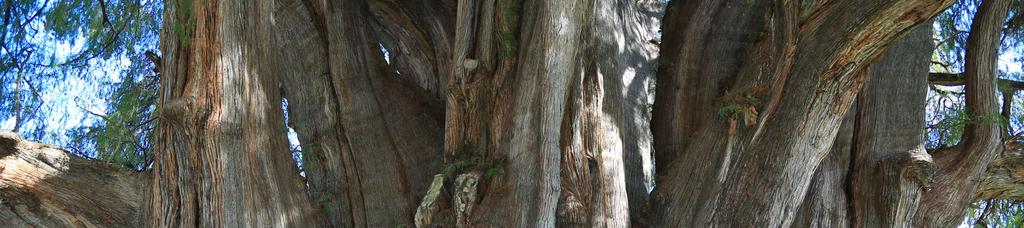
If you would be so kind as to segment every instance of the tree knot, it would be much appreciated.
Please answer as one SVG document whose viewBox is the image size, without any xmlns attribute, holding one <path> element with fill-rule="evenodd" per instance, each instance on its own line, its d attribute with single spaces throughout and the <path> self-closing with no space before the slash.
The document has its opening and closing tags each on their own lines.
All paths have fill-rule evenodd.
<svg viewBox="0 0 1024 228">
<path fill-rule="evenodd" d="M 912 180 L 925 191 L 930 190 L 933 176 L 937 169 L 931 155 L 930 156 L 921 144 L 916 148 L 902 153 L 900 161 L 902 169 L 900 174 L 906 179 Z"/>
</svg>

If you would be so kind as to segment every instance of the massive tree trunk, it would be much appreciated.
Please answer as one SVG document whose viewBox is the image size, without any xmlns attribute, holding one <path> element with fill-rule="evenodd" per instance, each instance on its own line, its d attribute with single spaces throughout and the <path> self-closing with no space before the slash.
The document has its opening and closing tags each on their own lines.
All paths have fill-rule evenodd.
<svg viewBox="0 0 1024 228">
<path fill-rule="evenodd" d="M 249 2 L 242 0 L 208 1 L 169 1 L 165 4 L 164 29 L 161 34 L 162 74 L 158 114 L 160 118 L 154 142 L 154 159 L 145 207 L 147 211 L 145 222 L 150 226 L 163 227 L 220 226 L 229 225 L 252 226 L 313 226 L 314 215 L 306 198 L 304 185 L 288 149 L 277 76 L 272 67 L 274 45 L 272 20 L 274 1 Z"/>
<path fill-rule="evenodd" d="M 884 55 L 863 72 L 867 75 L 864 87 L 841 128 L 826 159 L 818 168 L 797 218 L 796 226 L 859 227 L 909 227 L 923 192 L 927 190 L 929 179 L 935 168 L 930 155 L 924 150 L 923 141 L 926 91 L 930 57 L 932 52 L 931 24 L 923 24 L 887 49 Z"/>
<path fill-rule="evenodd" d="M 646 107 L 656 50 L 652 42 L 661 5 L 653 1 L 610 1 L 594 3 L 570 1 L 503 1 L 459 1 L 450 63 L 445 81 L 445 159 L 448 164 L 439 185 L 447 186 L 441 197 L 429 197 L 422 203 L 418 217 L 427 218 L 434 214 L 443 214 L 460 226 L 627 226 L 631 212 L 636 213 L 647 198 L 648 170 L 650 145 L 645 143 L 646 127 Z"/>
<path fill-rule="evenodd" d="M 747 226 L 949 226 L 960 220 L 965 203 L 975 199 L 1022 197 L 1011 180 L 1021 167 L 1017 152 L 994 161 L 979 191 L 974 191 L 998 145 L 998 127 L 990 123 L 972 123 L 958 152 L 935 152 L 937 166 L 922 148 L 923 107 L 930 43 L 925 23 L 952 0 L 809 1 L 673 0 L 664 27 L 661 63 L 655 37 L 663 4 L 645 0 L 584 1 L 504 0 L 376 0 L 372 1 L 288 0 L 262 1 L 166 1 L 162 41 L 163 62 L 155 161 L 151 172 L 134 174 L 71 158 L 54 149 L 0 135 L 0 219 L 10 226 L 256 226 L 395 227 L 403 226 L 624 227 L 632 225 L 662 227 Z M 981 51 L 969 52 L 967 70 L 968 104 L 979 117 L 994 113 L 994 32 L 1005 17 L 1005 3 L 984 2 L 970 40 Z M 284 112 L 301 142 L 307 189 L 287 152 Z M 652 76 L 658 74 L 652 145 L 647 118 Z M 658 183 L 648 203 L 652 146 L 656 149 Z M 955 196 L 956 204 L 944 205 L 944 196 Z M 938 177 L 933 184 L 927 180 L 937 167 Z M 85 210 L 82 205 L 98 205 L 104 210 Z"/>
<path fill-rule="evenodd" d="M 429 99 L 417 98 L 417 88 L 405 85 L 388 69 L 371 28 L 370 8 L 357 0 L 343 4 L 295 0 L 279 2 L 277 29 L 285 32 L 277 33 L 282 62 L 279 66 L 286 98 L 289 102 L 290 123 L 296 131 L 303 148 L 303 166 L 310 184 L 312 202 L 334 227 L 391 227 L 413 224 L 412 218 L 418 201 L 424 194 L 430 182 L 430 177 L 440 169 L 441 118 L 437 102 L 429 103 Z"/>
<path fill-rule="evenodd" d="M 890 44 L 915 25 L 924 23 L 953 1 L 831 1 L 825 3 L 796 5 L 792 2 L 740 1 L 674 1 L 667 17 L 665 43 L 654 115 L 654 132 L 659 169 L 658 184 L 652 195 L 650 225 L 660 227 L 701 226 L 788 226 L 792 224 L 818 164 L 825 158 L 842 121 L 865 79 L 860 72 Z"/>
</svg>

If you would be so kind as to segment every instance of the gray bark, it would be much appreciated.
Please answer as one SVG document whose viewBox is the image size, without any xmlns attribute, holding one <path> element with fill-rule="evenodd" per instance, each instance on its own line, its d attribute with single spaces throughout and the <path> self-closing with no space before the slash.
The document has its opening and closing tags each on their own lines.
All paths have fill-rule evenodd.
<svg viewBox="0 0 1024 228">
<path fill-rule="evenodd" d="M 929 24 L 923 24 L 898 42 L 890 46 L 882 57 L 871 65 L 867 72 L 868 78 L 858 102 L 854 157 L 852 162 L 851 203 L 855 210 L 852 223 L 854 227 L 910 227 L 922 193 L 927 190 L 931 176 L 935 171 L 934 162 L 924 149 L 923 141 L 926 92 L 929 61 L 933 47 Z"/>
<path fill-rule="evenodd" d="M 900 40 L 888 47 L 883 55 L 864 71 L 867 79 L 855 105 L 847 116 L 827 158 L 818 168 L 799 215 L 797 227 L 909 227 L 921 195 L 927 188 L 928 181 L 935 168 L 930 156 L 923 150 L 925 102 L 929 64 L 928 59 L 932 52 L 930 24 L 923 24 Z"/>
<path fill-rule="evenodd" d="M 849 178 L 851 166 L 851 156 L 853 152 L 854 127 L 856 116 L 856 107 L 853 107 L 845 117 L 831 148 L 823 162 L 817 168 L 807 193 L 792 227 L 830 227 L 837 228 L 850 227 L 854 215 L 851 211 L 851 200 L 849 185 Z"/>
<path fill-rule="evenodd" d="M 1002 28 L 1008 14 L 1010 2 L 1006 1 L 987 0 L 982 2 L 973 20 L 966 50 L 965 79 L 966 104 L 972 119 L 979 120 L 967 124 L 960 144 L 953 148 L 941 149 L 932 153 L 939 168 L 935 178 L 933 190 L 925 193 L 915 219 L 915 226 L 938 227 L 954 226 L 962 221 L 966 206 L 974 200 L 975 191 L 990 162 L 1003 150 L 999 121 L 990 121 L 1000 116 L 996 95 L 997 87 L 996 65 L 1001 38 Z"/>
<path fill-rule="evenodd" d="M 203 1 L 186 11 L 174 0 L 167 3 L 166 27 L 185 24 L 186 34 L 164 31 L 164 63 L 156 163 L 148 186 L 130 175 L 113 178 L 119 188 L 145 187 L 149 194 L 144 209 L 54 216 L 82 218 L 85 224 L 115 225 L 141 218 L 151 226 L 217 226 L 221 225 L 370 227 L 421 226 L 646 226 L 663 227 L 746 226 L 909 226 L 912 217 L 920 226 L 943 225 L 962 216 L 963 205 L 945 206 L 929 201 L 929 195 L 952 193 L 961 200 L 1014 197 L 1016 161 L 1011 155 L 993 163 L 979 191 L 965 190 L 954 178 L 979 178 L 987 163 L 947 165 L 954 161 L 988 157 L 966 153 L 938 152 L 946 157 L 938 162 L 952 191 L 922 192 L 931 167 L 920 145 L 920 105 L 924 82 L 920 61 L 927 35 L 913 33 L 883 54 L 884 50 L 915 26 L 926 21 L 952 1 L 675 1 L 666 22 L 653 129 L 655 152 L 650 149 L 647 106 L 657 49 L 653 41 L 661 6 L 652 1 L 559 1 L 519 0 L 409 1 L 404 0 L 360 1 L 282 0 L 245 5 L 238 1 Z M 0 216 L 21 216 L 21 222 L 52 215 L 68 201 L 46 198 L 6 176 L 10 169 L 1 171 L 0 192 L 20 194 Z M 287 153 L 280 102 L 284 96 L 289 102 L 288 114 L 302 144 L 310 195 L 306 196 Z M 982 68 L 968 68 L 969 105 L 986 107 L 988 81 Z M 989 125 L 974 124 L 968 134 L 980 143 L 964 145 L 990 145 Z M 650 152 L 658 158 L 658 187 L 648 199 Z M 54 200 L 57 206 L 26 210 L 24 192 L 40 200 Z M 378 44 L 390 50 L 391 64 L 385 63 Z M 640 220 L 644 204 L 649 206 L 646 222 Z M 974 53 L 977 63 L 991 62 Z M 948 170 L 970 170 L 969 176 Z M 71 173 L 46 178 L 60 180 Z"/>
<path fill-rule="evenodd" d="M 99 161 L 91 161 L 76 157 L 59 148 L 23 140 L 13 132 L 0 132 L 0 226 L 13 228 L 20 227 L 138 227 L 142 223 L 145 182 L 142 176 L 130 170 L 121 170 Z"/>
<path fill-rule="evenodd" d="M 701 226 L 791 226 L 818 164 L 825 158 L 845 114 L 851 105 L 864 80 L 861 71 L 880 54 L 882 50 L 917 24 L 924 23 L 953 1 L 830 1 L 825 5 L 805 7 L 809 12 L 801 19 L 797 8 L 789 3 L 758 5 L 757 1 L 688 2 L 669 12 L 664 46 L 678 53 L 664 53 L 663 65 L 671 66 L 659 73 L 658 97 L 667 102 L 655 104 L 654 120 L 657 161 L 662 164 L 662 154 L 669 160 L 665 171 L 675 175 L 660 176 L 651 201 L 650 225 L 658 227 Z M 682 94 L 704 92 L 696 97 Z M 680 20 L 673 17 L 688 17 L 692 20 Z"/>
<path fill-rule="evenodd" d="M 387 68 L 373 32 L 369 6 L 359 2 L 348 2 L 344 4 L 290 1 L 280 1 L 278 29 L 286 32 L 277 33 L 282 55 L 279 67 L 286 98 L 289 102 L 289 113 L 303 147 L 305 169 L 310 182 L 311 200 L 333 227 L 363 226 L 378 227 L 411 226 L 416 205 L 426 192 L 433 174 L 440 170 L 441 135 L 439 107 L 420 98 L 416 91 L 423 88 L 404 83 Z"/>
</svg>

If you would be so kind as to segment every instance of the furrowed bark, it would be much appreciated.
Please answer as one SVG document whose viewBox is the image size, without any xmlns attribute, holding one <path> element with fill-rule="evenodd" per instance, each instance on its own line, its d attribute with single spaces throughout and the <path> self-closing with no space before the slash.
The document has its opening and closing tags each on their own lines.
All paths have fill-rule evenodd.
<svg viewBox="0 0 1024 228">
<path fill-rule="evenodd" d="M 578 48 L 592 8 L 586 2 L 570 1 L 524 1 L 522 7 L 518 52 L 515 79 L 512 83 L 511 109 L 516 111 L 508 114 L 509 127 L 502 129 L 498 139 L 496 155 L 500 160 L 507 160 L 502 173 L 488 187 L 489 191 L 481 200 L 481 205 L 474 214 L 473 220 L 484 226 L 550 227 L 555 225 L 555 215 L 560 189 L 559 170 L 561 131 L 558 130 L 562 123 L 570 92 L 570 83 L 578 80 L 582 72 L 579 60 L 583 52 Z"/>
<path fill-rule="evenodd" d="M 929 25 L 925 23 L 897 42 L 888 47 L 884 55 L 873 63 L 865 72 L 867 79 L 853 110 L 846 118 L 830 152 L 825 161 L 819 166 L 798 217 L 796 226 L 857 227 L 908 227 L 919 202 L 921 192 L 925 190 L 934 167 L 930 156 L 923 150 L 924 104 L 927 89 L 928 59 L 932 51 Z"/>
<path fill-rule="evenodd" d="M 160 97 L 158 112 L 161 119 L 155 131 L 154 160 L 146 205 L 146 225 L 157 227 L 238 225 L 243 226 L 312 226 L 314 216 L 306 199 L 302 180 L 288 150 L 276 76 L 272 73 L 270 51 L 274 49 L 271 16 L 274 10 L 272 2 L 218 1 L 190 2 L 166 1 L 161 46 L 163 55 Z"/>
<path fill-rule="evenodd" d="M 334 100 L 334 91 L 329 81 L 328 64 L 323 64 L 326 60 L 325 38 L 315 24 L 310 8 L 299 1 L 278 1 L 276 13 L 277 27 L 276 36 L 280 52 L 278 69 L 281 76 L 283 96 L 288 102 L 289 125 L 295 130 L 301 147 L 303 168 L 309 187 L 309 199 L 312 207 L 320 212 L 328 224 L 337 227 L 350 227 L 366 224 L 366 219 L 362 217 L 363 209 L 362 192 L 359 187 L 351 150 L 344 135 L 336 128 L 339 124 L 338 102 Z"/>
<path fill-rule="evenodd" d="M 121 170 L 101 162 L 81 159 L 55 147 L 23 140 L 12 132 L 0 132 L 0 226 L 8 227 L 139 227 L 142 222 L 142 207 L 146 181 L 142 180 L 143 175 L 129 170 Z"/>
<path fill-rule="evenodd" d="M 378 1 L 369 1 L 371 10 L 377 25 L 373 26 L 377 33 L 381 44 L 389 52 L 391 68 L 400 72 L 396 75 L 423 91 L 423 96 L 429 97 L 435 100 L 445 100 L 444 91 L 446 80 L 444 76 L 448 75 L 454 35 L 455 14 L 454 5 L 455 1 L 445 1 L 437 0 L 429 1 L 407 0 L 382 0 Z"/>
<path fill-rule="evenodd" d="M 654 47 L 646 41 L 653 37 L 659 5 L 652 2 L 639 3 L 615 1 L 592 6 L 586 4 L 507 1 L 460 1 L 456 17 L 455 36 L 446 91 L 446 159 L 452 172 L 447 174 L 446 186 L 477 190 L 477 186 L 462 186 L 457 179 L 467 175 L 480 179 L 480 192 L 470 196 L 463 190 L 449 191 L 454 201 L 456 219 L 459 226 L 507 224 L 527 224 L 522 221 L 507 223 L 508 217 L 480 217 L 494 212 L 478 210 L 486 209 L 507 211 L 488 216 L 524 213 L 555 219 L 539 223 L 554 222 L 560 225 L 627 226 L 631 201 L 641 206 L 646 194 L 643 153 L 648 152 L 647 146 L 633 139 L 642 137 L 645 110 L 623 107 L 623 103 L 638 104 L 648 103 L 646 83 L 653 69 Z M 537 178 L 551 174 L 560 175 L 559 179 L 539 184 L 551 186 L 560 185 L 558 205 L 547 210 L 545 202 L 494 205 L 506 199 L 510 187 L 521 187 L 521 182 L 504 178 Z M 524 148 L 547 148 L 541 145 L 554 145 L 561 164 L 542 172 L 512 171 L 536 169 L 541 162 L 509 158 Z M 528 149 L 528 155 L 539 159 L 548 156 Z M 488 196 L 502 197 L 500 201 L 486 201 Z M 598 11 L 606 13 L 591 19 L 591 14 Z M 632 84 L 627 94 L 625 78 Z M 561 131 L 550 131 L 552 126 L 560 126 Z M 627 187 L 635 191 L 631 197 Z"/>
<path fill-rule="evenodd" d="M 447 165 L 444 175 L 452 187 L 446 194 L 451 200 L 450 206 L 438 210 L 454 216 L 454 225 L 458 227 L 475 227 L 480 222 L 473 220 L 478 210 L 489 205 L 481 205 L 481 197 L 492 192 L 482 186 L 502 184 L 497 177 L 506 172 L 507 158 L 500 155 L 499 148 L 504 142 L 501 136 L 510 123 L 509 110 L 512 105 L 512 78 L 519 60 L 514 55 L 519 34 L 521 2 L 511 0 L 491 1 L 458 1 L 454 22 L 454 38 L 450 56 L 438 62 L 451 64 L 445 68 L 443 93 L 445 104 L 444 145 L 444 159 Z"/>
<path fill-rule="evenodd" d="M 1005 150 L 1001 152 L 999 156 L 989 163 L 986 173 L 980 182 L 974 193 L 973 201 L 998 199 L 1007 200 L 1024 200 L 1024 154 L 1021 145 L 1019 141 L 1012 141 L 1004 144 Z"/>
<path fill-rule="evenodd" d="M 592 43 L 583 58 L 586 69 L 574 95 L 563 130 L 563 135 L 562 188 L 557 220 L 560 226 L 593 227 L 629 227 L 631 213 L 639 213 L 639 209 L 647 199 L 647 185 L 650 181 L 649 144 L 644 145 L 641 135 L 646 133 L 646 117 L 638 115 L 645 115 L 648 95 L 646 84 L 653 74 L 655 50 L 652 40 L 660 5 L 654 2 L 607 1 L 597 2 L 594 8 L 594 20 L 588 33 Z M 641 106 L 624 107 L 624 103 Z M 638 86 L 630 83 L 643 83 Z"/>
<path fill-rule="evenodd" d="M 857 227 L 910 227 L 922 195 L 930 186 L 929 182 L 936 168 L 931 156 L 924 149 L 925 104 L 927 93 L 927 78 L 933 46 L 931 38 L 931 24 L 923 24 L 886 49 L 885 54 L 867 69 L 868 77 L 857 103 L 855 149 L 852 167 L 852 181 L 848 187 L 852 189 L 852 226 Z"/>
<path fill-rule="evenodd" d="M 610 145 L 601 152 L 607 168 L 602 170 L 602 177 L 613 177 L 617 175 L 624 175 L 626 192 L 628 203 L 629 217 L 639 218 L 641 209 L 649 197 L 649 190 L 653 181 L 652 145 L 650 127 L 650 106 L 653 102 L 653 90 L 652 85 L 655 73 L 658 48 L 654 42 L 656 34 L 665 5 L 656 1 L 636 1 L 619 0 L 615 1 L 600 1 L 595 4 L 593 24 L 590 32 L 594 61 L 591 67 L 602 80 L 604 97 L 602 127 L 597 129 L 605 133 L 604 141 Z M 616 160 L 622 160 L 621 164 L 610 165 Z M 625 170 L 612 170 L 621 165 Z M 611 183 L 616 181 L 604 181 L 604 183 Z"/>
<path fill-rule="evenodd" d="M 441 134 L 439 106 L 429 97 L 415 91 L 424 89 L 413 78 L 398 78 L 386 65 L 371 26 L 373 22 L 368 4 L 359 2 L 282 1 L 278 28 L 284 32 L 278 33 L 282 52 L 281 61 L 282 84 L 289 102 L 289 114 L 303 147 L 305 166 L 311 189 L 311 199 L 326 217 L 331 225 L 338 227 L 362 226 L 377 227 L 413 226 L 415 207 L 426 193 L 434 174 L 440 170 Z"/>
<path fill-rule="evenodd" d="M 965 77 L 966 106 L 973 121 L 966 125 L 961 143 L 954 148 L 936 151 L 932 153 L 939 167 L 939 171 L 936 176 L 933 190 L 925 193 L 915 219 L 915 226 L 928 227 L 947 227 L 954 226 L 962 221 L 966 206 L 974 199 L 974 193 L 988 165 L 1002 149 L 1001 128 L 998 119 L 1000 115 L 996 96 L 997 86 L 996 65 L 1001 38 L 1002 28 L 1008 14 L 1010 2 L 1004 1 L 987 0 L 982 2 L 973 20 L 966 50 Z"/>
<path fill-rule="evenodd" d="M 731 47 L 757 47 L 721 52 L 708 45 L 679 48 L 680 53 L 665 53 L 665 60 L 686 71 L 670 70 L 659 73 L 659 82 L 666 81 L 657 94 L 669 98 L 663 107 L 655 109 L 656 154 L 668 157 L 667 172 L 675 175 L 660 177 L 651 202 L 651 225 L 657 227 L 704 226 L 790 226 L 802 201 L 814 171 L 829 149 L 844 115 L 851 105 L 863 82 L 860 72 L 890 44 L 915 25 L 924 23 L 953 1 L 830 1 L 819 6 L 798 22 L 797 8 L 787 1 L 773 6 L 754 6 L 758 2 L 740 1 L 690 2 L 684 9 L 691 10 L 678 19 L 670 15 L 666 30 L 666 47 L 673 46 L 669 42 L 693 43 L 702 37 L 722 37 L 746 42 Z M 706 120 L 690 122 L 704 124 L 691 128 L 674 118 Z M 698 26 L 702 23 L 722 23 L 731 29 L 715 30 L 716 26 Z M 681 96 L 686 90 L 707 92 L 702 96 Z M 738 69 L 732 74 L 710 69 Z M 746 26 L 742 23 L 724 23 L 728 20 L 748 21 Z M 702 143 L 673 144 L 673 140 Z M 709 74 L 697 74 L 701 69 L 709 69 Z M 678 115 L 682 110 L 691 110 L 690 114 Z M 675 24 L 672 20 L 691 23 Z M 674 33 L 682 37 L 669 38 Z M 721 68 L 707 68 L 721 64 Z"/>
<path fill-rule="evenodd" d="M 743 58 L 742 54 L 748 51 L 756 40 L 752 34 L 761 32 L 763 19 L 765 12 L 759 9 L 769 7 L 768 1 L 755 1 L 753 5 L 739 5 L 735 2 L 719 1 L 673 1 L 668 4 L 663 31 L 663 43 L 661 49 L 657 81 L 657 91 L 652 116 L 652 130 L 654 137 L 655 156 L 657 164 L 656 170 L 659 175 L 669 174 L 669 169 L 676 157 L 690 157 L 689 152 L 684 151 L 696 134 L 695 129 L 699 129 L 714 116 L 714 112 L 701 112 L 688 110 L 714 110 L 714 100 L 718 95 L 719 83 L 729 75 L 734 75 Z M 700 77 L 686 77 L 673 75 L 703 75 Z M 710 29 L 727 27 L 730 29 Z M 659 176 L 659 182 L 664 179 Z M 744 7 L 730 7 L 736 5 Z"/>
<path fill-rule="evenodd" d="M 849 186 L 849 178 L 851 166 L 851 156 L 854 148 L 854 126 L 856 118 L 856 107 L 853 107 L 845 117 L 829 152 L 822 164 L 818 166 L 806 196 L 794 222 L 793 227 L 831 227 L 835 228 L 850 227 L 853 214 L 851 210 L 851 198 Z"/>
</svg>

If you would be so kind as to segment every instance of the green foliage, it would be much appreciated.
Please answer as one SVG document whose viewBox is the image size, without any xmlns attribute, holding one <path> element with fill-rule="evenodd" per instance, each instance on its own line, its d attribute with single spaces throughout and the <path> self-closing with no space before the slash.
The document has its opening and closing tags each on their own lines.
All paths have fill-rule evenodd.
<svg viewBox="0 0 1024 228">
<path fill-rule="evenodd" d="M 490 179 L 496 176 L 502 172 L 503 172 L 503 167 L 499 165 L 496 165 L 492 167 L 487 169 L 484 173 L 483 177 L 485 178 L 483 179 Z"/>
<path fill-rule="evenodd" d="M 475 166 L 475 162 L 468 160 L 462 159 L 464 160 L 458 160 L 448 165 L 442 170 L 442 174 L 446 176 L 450 176 L 453 174 L 459 173 L 464 171 L 471 167 Z"/>
<path fill-rule="evenodd" d="M 191 34 L 195 29 L 196 22 L 193 11 L 194 7 L 194 0 L 183 0 L 178 2 L 178 6 L 175 11 L 177 21 L 174 25 L 174 33 L 181 42 L 184 47 L 190 45 L 192 34 Z"/>
<path fill-rule="evenodd" d="M 964 132 L 963 131 L 969 119 L 968 115 L 964 109 L 951 109 L 949 110 L 944 110 L 942 115 L 946 116 L 933 127 L 942 131 L 943 137 L 940 137 L 940 144 L 947 147 L 955 145 L 959 142 Z"/>
<path fill-rule="evenodd" d="M 145 169 L 152 160 L 151 145 L 153 134 L 152 130 L 158 120 L 155 116 L 156 90 L 156 78 L 150 77 L 138 79 L 130 77 L 123 82 L 117 84 L 118 86 L 109 98 L 109 109 L 105 114 L 93 113 L 104 121 L 92 126 L 85 126 L 73 129 L 70 135 L 73 142 L 79 145 L 73 149 L 81 149 L 91 146 L 96 152 L 96 158 L 121 166 L 140 170 Z"/>
<path fill-rule="evenodd" d="M 724 117 L 737 116 L 742 114 L 747 110 L 747 106 L 742 104 L 732 103 L 723 106 L 718 109 L 716 113 L 719 116 Z"/>
<path fill-rule="evenodd" d="M 136 78 L 151 76 L 150 65 L 140 61 L 142 51 L 156 49 L 163 1 L 149 0 L 52 0 L 43 1 L 13 0 L 0 2 L 0 13 L 4 29 L 0 33 L 0 76 L 0 122 L 10 121 L 23 137 L 67 147 L 91 142 L 69 140 L 68 135 L 84 133 L 75 129 L 68 129 L 65 125 L 92 124 L 107 124 L 102 118 L 91 116 L 81 119 L 70 119 L 67 106 L 73 105 L 71 99 L 63 98 L 69 95 L 93 104 L 105 102 L 92 99 L 112 98 L 114 92 L 125 91 L 117 88 L 120 82 L 130 74 Z M 95 90 L 87 91 L 66 91 L 70 83 L 89 83 Z M 77 149 L 75 153 L 87 157 L 101 157 L 94 149 L 70 148 Z M 13 126 L 3 126 L 9 130 Z"/>
<path fill-rule="evenodd" d="M 968 214 L 965 223 L 973 225 L 977 227 L 987 227 L 1012 228 L 1024 227 L 1024 203 L 1014 200 L 991 200 L 972 203 L 968 208 Z"/>
</svg>

